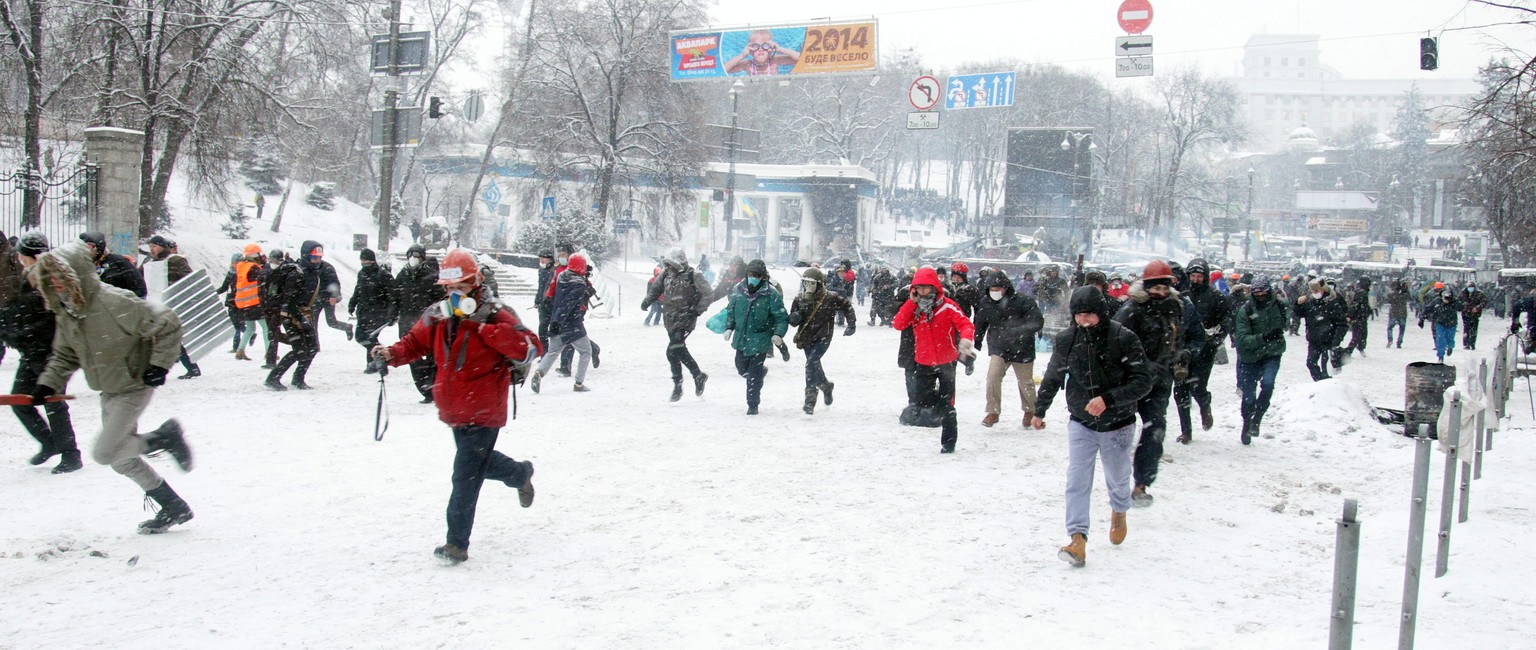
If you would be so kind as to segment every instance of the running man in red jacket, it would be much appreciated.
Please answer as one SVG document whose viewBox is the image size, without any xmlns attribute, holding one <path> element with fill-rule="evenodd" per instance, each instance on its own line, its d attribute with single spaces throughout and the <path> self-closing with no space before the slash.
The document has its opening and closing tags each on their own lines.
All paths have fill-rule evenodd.
<svg viewBox="0 0 1536 650">
<path fill-rule="evenodd" d="M 957 416 L 953 405 L 955 390 L 955 362 L 961 357 L 975 358 L 973 325 L 954 301 L 944 296 L 943 286 L 933 268 L 922 268 L 917 271 L 912 282 L 909 297 L 893 319 L 893 327 L 898 330 L 912 328 L 914 335 L 915 380 L 918 403 L 932 408 L 942 413 L 941 453 L 953 453 L 957 438 Z"/>
<path fill-rule="evenodd" d="M 438 283 L 448 292 L 448 298 L 428 308 L 404 338 L 391 346 L 375 346 L 374 354 L 396 367 L 433 353 L 438 372 L 432 390 L 441 420 L 452 428 L 457 449 L 452 477 L 452 492 L 447 511 L 447 541 L 433 554 L 452 565 L 465 561 L 479 493 L 484 480 L 495 480 L 517 489 L 521 506 L 530 508 L 535 494 L 531 481 L 534 470 L 531 461 L 516 461 L 494 449 L 500 428 L 507 423 L 507 401 L 514 364 L 527 366 L 543 351 L 536 334 L 525 327 L 511 309 L 497 302 L 481 285 L 481 276 L 473 256 L 459 249 L 448 253 L 440 267 Z"/>
</svg>

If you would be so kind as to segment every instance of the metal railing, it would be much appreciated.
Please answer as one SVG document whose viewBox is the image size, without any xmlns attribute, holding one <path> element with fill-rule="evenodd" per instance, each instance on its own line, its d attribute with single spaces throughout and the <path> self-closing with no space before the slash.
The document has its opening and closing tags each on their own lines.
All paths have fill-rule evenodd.
<svg viewBox="0 0 1536 650">
<path fill-rule="evenodd" d="M 96 216 L 99 204 L 97 186 L 98 168 L 91 164 L 83 164 L 76 167 L 38 176 L 23 168 L 0 176 L 0 230 L 9 236 L 35 230 L 40 231 L 55 245 L 75 239 L 87 229 Z M 29 187 L 38 191 L 40 208 L 36 221 L 24 213 L 24 197 Z"/>
</svg>

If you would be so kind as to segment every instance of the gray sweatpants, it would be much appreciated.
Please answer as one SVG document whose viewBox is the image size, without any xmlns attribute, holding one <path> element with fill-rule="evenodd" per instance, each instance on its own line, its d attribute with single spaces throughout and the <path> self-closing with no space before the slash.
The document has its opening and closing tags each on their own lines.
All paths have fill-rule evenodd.
<svg viewBox="0 0 1536 650">
<path fill-rule="evenodd" d="M 1075 421 L 1068 421 L 1069 463 L 1066 492 L 1066 526 L 1068 535 L 1080 533 L 1086 535 L 1089 529 L 1090 507 L 1096 455 L 1102 463 L 1111 507 L 1114 512 L 1127 512 L 1131 506 L 1132 450 L 1135 444 L 1135 423 L 1113 431 L 1101 432 L 1095 431 Z"/>
<path fill-rule="evenodd" d="M 148 491 L 161 485 L 164 479 L 141 457 L 147 450 L 147 445 L 138 432 L 138 420 L 149 404 L 154 393 L 154 388 L 146 386 L 137 390 L 114 394 L 101 394 L 101 409 L 102 429 L 95 441 L 91 450 L 92 459 L 98 464 L 109 465 L 114 471 L 131 479 L 143 490 Z"/>
<path fill-rule="evenodd" d="M 591 347 L 589 339 L 585 336 L 572 340 L 568 340 L 562 334 L 552 337 L 546 352 L 541 359 L 537 369 L 539 373 L 546 374 L 558 359 L 566 346 L 570 346 L 576 350 L 578 357 L 577 367 L 574 376 L 576 384 L 583 383 L 591 355 Z"/>
</svg>

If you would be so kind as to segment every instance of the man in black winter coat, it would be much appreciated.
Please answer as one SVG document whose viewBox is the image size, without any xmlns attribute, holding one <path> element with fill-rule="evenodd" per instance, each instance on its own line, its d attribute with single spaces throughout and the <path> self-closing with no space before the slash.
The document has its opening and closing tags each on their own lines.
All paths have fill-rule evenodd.
<svg viewBox="0 0 1536 650">
<path fill-rule="evenodd" d="M 1472 282 L 1468 282 L 1462 293 L 1460 300 L 1463 331 L 1463 348 L 1469 350 L 1476 349 L 1479 326 L 1482 314 L 1488 303 L 1488 296 Z"/>
<path fill-rule="evenodd" d="M 277 353 L 279 343 L 290 343 L 282 328 L 283 324 L 281 297 L 289 274 L 297 273 L 297 268 L 283 250 L 272 250 L 267 255 L 268 269 L 260 280 L 261 304 L 262 316 L 266 321 L 268 336 L 263 369 L 271 369 L 275 367 L 278 359 Z"/>
<path fill-rule="evenodd" d="M 55 327 L 55 315 L 47 310 L 42 294 L 23 278 L 4 278 L 3 282 L 19 282 L 19 295 L 9 303 L 0 306 L 0 341 L 20 354 L 12 390 L 13 394 L 31 394 L 51 356 Z M 41 445 L 40 451 L 29 459 L 29 465 L 41 465 L 55 455 L 61 455 L 61 461 L 52 471 L 55 475 L 79 470 L 82 466 L 67 401 L 49 402 L 43 406 L 46 420 L 33 405 L 13 406 L 12 410 L 22 425 Z M 23 267 L 30 267 L 39 255 L 50 250 L 49 242 L 40 232 L 28 232 L 19 237 L 16 249 Z M 0 255 L 10 255 L 8 243 L 0 243 Z"/>
<path fill-rule="evenodd" d="M 1157 478 L 1166 434 L 1166 412 L 1174 383 L 1187 379 L 1190 360 L 1204 346 L 1205 336 L 1192 304 L 1172 287 L 1176 277 L 1169 264 L 1155 260 L 1146 265 L 1141 280 L 1132 285 L 1126 301 L 1114 319 L 1137 336 L 1153 370 L 1153 387 L 1137 404 L 1143 425 L 1134 458 L 1136 486 L 1132 494 L 1133 504 L 1139 507 L 1151 506 L 1152 496 L 1146 491 Z"/>
<path fill-rule="evenodd" d="M 1345 295 L 1346 317 L 1350 340 L 1343 350 L 1346 357 L 1357 350 L 1363 356 L 1367 342 L 1368 324 L 1373 312 L 1370 302 L 1371 279 L 1362 275 Z"/>
<path fill-rule="evenodd" d="M 673 387 L 670 402 L 680 401 L 682 393 L 682 370 L 685 366 L 693 377 L 696 395 L 701 396 L 709 375 L 702 372 L 687 347 L 686 341 L 696 327 L 698 315 L 702 314 L 711 299 L 711 289 L 702 272 L 689 266 L 685 251 L 674 247 L 663 260 L 663 272 L 649 286 L 641 307 L 642 312 L 648 310 L 657 302 L 661 302 L 663 324 L 669 338 L 665 354 L 670 368 Z"/>
<path fill-rule="evenodd" d="M 1175 403 L 1181 427 L 1180 443 L 1187 444 L 1192 441 L 1191 402 L 1199 404 L 1202 429 L 1208 431 L 1213 427 L 1214 421 L 1211 406 L 1211 394 L 1208 388 L 1209 378 L 1214 366 L 1217 352 L 1227 341 L 1231 320 L 1230 303 L 1227 297 L 1211 287 L 1209 280 L 1210 267 L 1206 260 L 1196 257 L 1185 267 L 1190 289 L 1184 295 L 1194 307 L 1205 333 L 1206 344 L 1190 358 L 1188 379 L 1175 385 Z"/>
<path fill-rule="evenodd" d="M 552 283 L 555 277 L 555 263 L 554 252 L 548 249 L 540 250 L 538 261 L 537 289 L 534 295 L 534 303 L 539 320 L 537 333 L 540 339 L 541 345 L 547 349 L 549 342 L 548 329 L 552 305 L 552 301 L 545 291 Z"/>
<path fill-rule="evenodd" d="M 975 337 L 978 343 L 985 342 L 990 358 L 986 382 L 986 411 L 981 425 L 990 427 L 1000 420 L 1002 384 L 1009 369 L 1013 369 L 1023 412 L 1023 423 L 1027 427 L 1036 411 L 1036 394 L 1033 376 L 1033 367 L 1036 355 L 1035 340 L 1043 326 L 1043 315 L 1036 301 L 1031 297 L 1017 293 L 1010 278 L 1000 269 L 982 279 L 988 293 L 981 298 L 974 311 Z"/>
<path fill-rule="evenodd" d="M 133 262 L 123 255 L 109 252 L 104 234 L 96 231 L 82 233 L 79 237 L 90 249 L 99 279 L 105 284 L 126 290 L 141 298 L 147 297 L 147 287 L 143 276 Z"/>
<path fill-rule="evenodd" d="M 265 384 L 270 390 L 279 391 L 287 390 L 280 380 L 291 366 L 295 369 L 289 385 L 303 391 L 311 388 L 305 381 L 308 369 L 319 351 L 317 325 L 325 302 L 329 297 L 325 287 L 325 275 L 322 269 L 324 249 L 315 240 L 302 243 L 295 271 L 285 274 L 278 299 L 283 327 L 292 346 L 291 350 L 281 358 L 269 374 Z"/>
<path fill-rule="evenodd" d="M 398 311 L 399 336 L 403 339 L 428 308 L 446 298 L 446 293 L 438 283 L 438 262 L 427 255 L 424 246 L 414 244 L 408 248 L 404 265 L 395 278 L 396 304 Z M 429 354 L 421 359 L 412 361 L 409 365 L 414 384 L 423 397 L 422 403 L 432 403 L 432 389 L 436 376 L 436 367 L 433 355 Z"/>
<path fill-rule="evenodd" d="M 856 330 L 856 317 L 852 304 L 847 298 L 829 290 L 824 283 L 825 275 L 818 269 L 810 268 L 801 275 L 801 289 L 794 299 L 788 317 L 788 324 L 798 328 L 793 340 L 797 347 L 804 351 L 806 359 L 806 381 L 803 410 L 806 414 L 813 414 L 819 391 L 823 394 L 827 405 L 832 404 L 834 384 L 826 377 L 821 360 L 829 348 L 833 338 L 834 319 L 846 322 L 843 336 L 851 336 Z"/>
<path fill-rule="evenodd" d="M 962 262 L 955 262 L 950 269 L 950 287 L 947 291 L 952 289 L 953 293 L 945 294 L 955 301 L 967 318 L 974 318 L 977 307 L 982 303 L 982 289 L 969 281 L 968 276 L 969 266 Z"/>
<path fill-rule="evenodd" d="M 1315 278 L 1308 285 L 1309 292 L 1299 295 L 1293 302 L 1293 313 L 1306 324 L 1306 336 L 1308 347 L 1306 365 L 1314 382 L 1330 378 L 1327 368 L 1330 352 L 1348 330 L 1347 310 L 1343 299 L 1320 278 Z"/>
<path fill-rule="evenodd" d="M 1059 557 L 1078 567 L 1085 565 L 1090 502 L 1093 486 L 1095 455 L 1101 459 L 1113 514 L 1109 536 L 1111 544 L 1122 544 L 1128 532 L 1126 514 L 1133 503 L 1131 486 L 1132 470 L 1131 450 L 1139 403 L 1152 389 L 1157 371 L 1147 359 L 1136 335 L 1116 322 L 1102 317 L 1109 301 L 1097 287 L 1087 286 L 1076 289 L 1069 300 L 1074 323 L 1056 336 L 1052 356 L 1042 380 L 1031 425 L 1037 430 L 1045 428 L 1045 415 L 1064 385 L 1070 418 L 1068 425 L 1069 459 L 1066 498 L 1067 530 L 1072 542 L 1059 550 Z"/>
<path fill-rule="evenodd" d="M 355 339 L 365 350 L 365 374 L 377 372 L 372 349 L 378 342 L 378 336 L 382 329 L 393 322 L 397 315 L 395 299 L 394 281 L 387 270 L 378 265 L 374 251 L 365 248 L 359 255 L 361 265 L 354 290 L 347 306 L 349 314 L 357 319 L 357 331 Z"/>
</svg>

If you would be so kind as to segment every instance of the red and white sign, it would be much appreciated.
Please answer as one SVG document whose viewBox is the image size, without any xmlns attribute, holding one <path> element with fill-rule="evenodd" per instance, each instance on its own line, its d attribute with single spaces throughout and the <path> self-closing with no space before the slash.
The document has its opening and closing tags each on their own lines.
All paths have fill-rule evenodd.
<svg viewBox="0 0 1536 650">
<path fill-rule="evenodd" d="M 933 109 L 942 97 L 940 82 L 933 76 L 924 75 L 917 78 L 909 87 L 909 101 L 914 108 L 920 111 L 925 111 Z"/>
<path fill-rule="evenodd" d="M 1152 23 L 1153 15 L 1153 8 L 1148 0 L 1125 0 L 1120 4 L 1117 14 L 1117 19 L 1121 28 L 1128 34 L 1139 34 L 1145 31 Z"/>
</svg>

